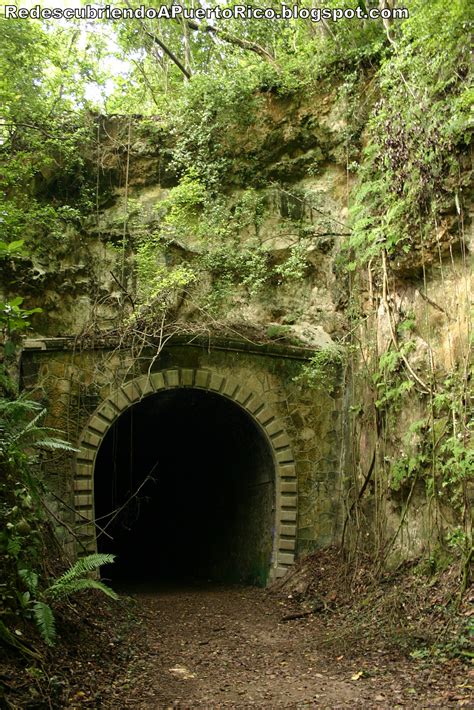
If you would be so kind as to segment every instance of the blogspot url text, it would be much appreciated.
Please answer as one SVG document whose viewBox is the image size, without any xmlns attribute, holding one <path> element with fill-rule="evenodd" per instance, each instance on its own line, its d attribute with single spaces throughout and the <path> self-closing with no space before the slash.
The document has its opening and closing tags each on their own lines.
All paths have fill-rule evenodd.
<svg viewBox="0 0 474 710">
<path fill-rule="evenodd" d="M 108 5 L 98 6 L 88 4 L 78 8 L 43 7 L 39 5 L 29 8 L 13 5 L 4 5 L 4 19 L 40 19 L 44 20 L 59 19 L 101 20 L 106 19 L 114 20 L 133 19 L 180 19 L 205 21 L 234 19 L 283 20 L 298 19 L 309 20 L 313 22 L 330 21 L 336 22 L 344 19 L 373 20 L 379 19 L 388 20 L 408 19 L 409 14 L 407 8 L 369 8 L 366 13 L 361 7 L 353 8 L 307 8 L 296 5 L 283 4 L 278 8 L 271 7 L 265 8 L 246 5 L 236 5 L 232 7 L 223 7 L 189 8 L 178 5 L 150 7 L 141 5 L 133 8 L 120 8 Z"/>
</svg>

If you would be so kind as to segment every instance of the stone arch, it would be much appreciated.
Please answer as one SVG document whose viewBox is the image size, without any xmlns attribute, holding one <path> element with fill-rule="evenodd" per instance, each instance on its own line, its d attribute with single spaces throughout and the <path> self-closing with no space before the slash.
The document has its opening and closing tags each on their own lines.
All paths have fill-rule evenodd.
<svg viewBox="0 0 474 710">
<path fill-rule="evenodd" d="M 172 388 L 191 388 L 211 391 L 231 400 L 247 412 L 264 434 L 268 442 L 273 458 L 275 474 L 275 531 L 270 580 L 284 575 L 294 561 L 296 544 L 297 516 L 297 478 L 291 443 L 282 420 L 271 405 L 236 380 L 207 369 L 174 368 L 160 371 L 131 380 L 110 394 L 91 416 L 79 439 L 74 476 L 74 503 L 81 547 L 79 555 L 96 551 L 97 547 L 94 521 L 94 468 L 98 450 L 109 428 L 123 412 L 146 397 Z"/>
</svg>

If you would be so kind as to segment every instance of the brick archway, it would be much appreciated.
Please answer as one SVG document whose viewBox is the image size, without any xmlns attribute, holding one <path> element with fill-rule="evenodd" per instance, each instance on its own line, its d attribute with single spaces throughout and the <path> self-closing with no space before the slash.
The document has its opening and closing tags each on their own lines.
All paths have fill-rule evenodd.
<svg viewBox="0 0 474 710">
<path fill-rule="evenodd" d="M 98 450 L 107 432 L 116 419 L 126 410 L 146 397 L 162 391 L 177 388 L 190 388 L 210 391 L 229 399 L 245 410 L 264 433 L 272 453 L 275 475 L 275 529 L 273 553 L 269 580 L 282 576 L 293 563 L 296 545 L 297 483 L 295 464 L 290 442 L 283 423 L 272 406 L 237 381 L 211 370 L 178 368 L 164 370 L 129 381 L 109 396 L 94 412 L 80 437 L 74 477 L 74 499 L 76 514 L 76 523 L 79 529 L 83 547 L 78 553 L 82 554 L 97 551 L 94 522 L 94 466 Z"/>
</svg>

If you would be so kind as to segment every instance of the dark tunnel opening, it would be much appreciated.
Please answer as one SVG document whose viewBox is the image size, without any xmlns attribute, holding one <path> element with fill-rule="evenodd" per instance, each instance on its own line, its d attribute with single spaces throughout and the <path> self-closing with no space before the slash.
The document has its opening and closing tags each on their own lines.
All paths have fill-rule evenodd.
<svg viewBox="0 0 474 710">
<path fill-rule="evenodd" d="M 175 389 L 153 395 L 130 407 L 109 429 L 99 449 L 94 477 L 98 551 L 115 553 L 116 563 L 106 568 L 106 576 L 114 581 L 136 582 L 141 581 L 178 582 L 195 580 L 264 585 L 269 572 L 273 542 L 274 496 L 274 464 L 269 444 L 259 427 L 243 409 L 223 396 L 197 389 Z"/>
</svg>

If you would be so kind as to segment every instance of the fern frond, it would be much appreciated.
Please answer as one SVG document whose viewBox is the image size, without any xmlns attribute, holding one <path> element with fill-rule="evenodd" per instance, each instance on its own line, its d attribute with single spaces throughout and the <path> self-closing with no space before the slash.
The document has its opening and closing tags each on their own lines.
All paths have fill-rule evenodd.
<svg viewBox="0 0 474 710">
<path fill-rule="evenodd" d="M 46 643 L 51 646 L 54 642 L 56 634 L 54 614 L 50 606 L 44 602 L 38 601 L 33 605 L 33 615 L 41 636 Z"/>
<path fill-rule="evenodd" d="M 24 434 L 36 428 L 36 424 L 47 414 L 47 410 L 48 409 L 44 408 L 34 417 L 28 422 L 20 433 L 20 434 Z"/>
<path fill-rule="evenodd" d="M 60 450 L 70 452 L 78 452 L 78 449 L 68 442 L 63 440 L 49 437 L 45 439 L 34 441 L 34 447 L 45 448 L 51 450 Z"/>
<path fill-rule="evenodd" d="M 71 580 L 60 585 L 53 585 L 54 588 L 50 588 L 47 593 L 56 598 L 70 595 L 86 589 L 98 589 L 108 596 L 113 599 L 118 599 L 117 593 L 100 581 L 88 578 L 80 578 Z"/>
<path fill-rule="evenodd" d="M 48 590 L 49 593 L 56 587 L 72 580 L 80 578 L 92 571 L 103 565 L 112 563 L 115 559 L 115 555 L 102 553 L 94 553 L 78 560 L 75 564 L 55 581 Z"/>
<path fill-rule="evenodd" d="M 34 412 L 43 409 L 40 403 L 36 402 L 36 401 L 24 399 L 20 396 L 18 399 L 14 400 L 0 399 L 0 411 L 6 418 L 9 417 L 14 418 L 19 416 L 23 416 L 27 413 Z"/>
<path fill-rule="evenodd" d="M 18 570 L 18 574 L 21 579 L 30 593 L 34 595 L 36 593 L 38 585 L 38 574 L 30 569 L 25 569 Z"/>
</svg>

